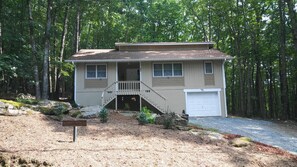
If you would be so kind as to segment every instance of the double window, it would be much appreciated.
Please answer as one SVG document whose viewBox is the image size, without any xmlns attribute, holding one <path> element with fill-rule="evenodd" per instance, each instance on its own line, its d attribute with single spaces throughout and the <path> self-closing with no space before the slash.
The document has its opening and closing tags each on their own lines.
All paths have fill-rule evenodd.
<svg viewBox="0 0 297 167">
<path fill-rule="evenodd" d="M 183 63 L 157 63 L 153 65 L 153 76 L 156 77 L 181 77 L 183 75 L 182 64 Z"/>
<path fill-rule="evenodd" d="M 86 65 L 86 78 L 89 79 L 105 79 L 107 76 L 107 70 L 106 65 Z"/>
<path fill-rule="evenodd" d="M 204 63 L 204 70 L 205 74 L 213 74 L 213 65 L 211 61 L 207 61 L 205 62 Z"/>
</svg>

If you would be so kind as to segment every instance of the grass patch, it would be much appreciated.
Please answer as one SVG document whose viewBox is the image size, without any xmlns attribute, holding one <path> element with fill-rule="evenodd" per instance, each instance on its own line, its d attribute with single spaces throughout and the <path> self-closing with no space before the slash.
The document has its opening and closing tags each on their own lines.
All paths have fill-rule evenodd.
<svg viewBox="0 0 297 167">
<path fill-rule="evenodd" d="M 24 106 L 26 105 L 23 103 L 10 100 L 0 99 L 1 102 L 9 104 L 13 106 L 18 109 L 19 109 Z"/>
</svg>

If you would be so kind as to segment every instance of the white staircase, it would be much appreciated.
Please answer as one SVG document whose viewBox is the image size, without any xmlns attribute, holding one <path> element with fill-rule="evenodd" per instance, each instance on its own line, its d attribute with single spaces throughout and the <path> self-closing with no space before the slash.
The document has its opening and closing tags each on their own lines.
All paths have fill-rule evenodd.
<svg viewBox="0 0 297 167">
<path fill-rule="evenodd" d="M 103 107 L 105 106 L 117 97 L 117 95 L 138 95 L 149 103 L 161 112 L 163 113 L 167 111 L 167 105 L 166 98 L 161 95 L 150 87 L 141 81 L 116 81 L 107 87 L 102 93 L 101 97 L 102 103 L 101 103 Z"/>
</svg>

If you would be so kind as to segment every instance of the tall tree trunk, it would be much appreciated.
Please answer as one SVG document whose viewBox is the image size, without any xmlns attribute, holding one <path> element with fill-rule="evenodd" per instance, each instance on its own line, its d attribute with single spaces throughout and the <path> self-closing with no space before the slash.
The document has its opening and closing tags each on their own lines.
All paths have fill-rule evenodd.
<svg viewBox="0 0 297 167">
<path fill-rule="evenodd" d="M 279 6 L 279 13 L 280 23 L 279 32 L 280 30 L 279 37 L 279 50 L 280 48 L 279 54 L 280 52 L 279 59 L 279 69 L 280 81 L 281 101 L 281 107 L 282 119 L 287 119 L 291 116 L 289 115 L 288 98 L 288 92 L 287 77 L 287 73 L 286 68 L 287 70 L 286 59 L 286 48 L 285 50 L 286 45 L 285 22 L 285 5 L 283 0 L 279 0 L 278 2 Z"/>
<path fill-rule="evenodd" d="M 294 9 L 295 7 L 294 2 L 293 4 L 292 0 L 286 0 L 289 11 L 289 15 L 291 22 L 291 27 L 293 28 L 291 28 L 293 36 L 294 47 L 297 53 L 297 26 L 296 13 Z"/>
<path fill-rule="evenodd" d="M 0 0 L 0 54 L 3 54 L 2 39 L 2 24 L 3 20 L 2 17 L 3 19 L 2 12 L 2 8 L 3 4 L 2 6 L 2 0 Z"/>
<path fill-rule="evenodd" d="M 52 0 L 48 0 L 47 11 L 47 21 L 45 33 L 45 47 L 44 52 L 43 69 L 43 86 L 42 95 L 42 99 L 48 99 L 48 93 L 49 85 L 48 81 L 49 77 L 48 78 L 49 67 L 49 63 L 50 45 L 50 38 L 51 20 L 51 16 Z"/>
<path fill-rule="evenodd" d="M 32 55 L 33 65 L 34 72 L 35 88 L 35 93 L 36 99 L 40 99 L 41 98 L 40 91 L 39 71 L 38 69 L 37 54 L 38 56 L 37 52 L 35 40 L 34 35 L 34 23 L 32 14 L 31 1 L 32 0 L 27 0 L 28 9 L 29 17 L 29 23 L 30 39 L 32 51 Z"/>
<path fill-rule="evenodd" d="M 78 52 L 79 51 L 80 37 L 80 0 L 77 0 L 77 5 L 76 20 L 76 25 L 75 40 L 75 52 Z"/>
<path fill-rule="evenodd" d="M 291 1 L 293 0 L 286 0 L 289 11 L 289 16 L 291 23 L 291 31 L 293 36 L 293 40 L 295 51 L 295 56 L 297 52 L 297 24 L 296 11 L 294 10 L 295 6 L 295 4 Z M 294 118 L 297 119 L 297 87 L 297 83 L 296 78 L 297 80 L 297 74 L 295 74 L 295 88 L 293 102 L 295 104 L 292 104 L 293 106 Z"/>
<path fill-rule="evenodd" d="M 70 2 L 69 0 L 68 3 L 66 5 L 65 10 L 64 21 L 62 34 L 61 39 L 61 43 L 59 59 L 59 65 L 56 71 L 55 72 L 55 76 L 57 76 L 56 82 L 55 93 L 55 98 L 57 99 L 59 98 L 60 86 L 62 80 L 61 79 L 62 75 L 61 75 L 63 59 L 66 38 L 68 25 L 68 15 L 70 6 L 69 2 Z"/>
</svg>

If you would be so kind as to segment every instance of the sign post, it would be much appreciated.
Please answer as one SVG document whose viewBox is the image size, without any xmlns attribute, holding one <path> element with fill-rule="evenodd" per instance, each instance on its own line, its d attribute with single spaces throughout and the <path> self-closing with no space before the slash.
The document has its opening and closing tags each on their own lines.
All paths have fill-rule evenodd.
<svg viewBox="0 0 297 167">
<path fill-rule="evenodd" d="M 77 126 L 87 126 L 87 121 L 85 120 L 63 120 L 62 122 L 62 126 L 73 126 L 73 142 L 76 142 L 77 134 Z"/>
</svg>

